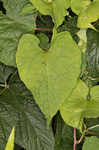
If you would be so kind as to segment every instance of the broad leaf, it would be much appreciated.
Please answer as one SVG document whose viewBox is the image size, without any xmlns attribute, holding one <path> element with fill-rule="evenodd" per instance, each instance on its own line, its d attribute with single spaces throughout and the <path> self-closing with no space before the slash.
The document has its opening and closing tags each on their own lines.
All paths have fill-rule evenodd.
<svg viewBox="0 0 99 150">
<path fill-rule="evenodd" d="M 88 93 L 88 89 L 86 85 L 81 81 L 80 81 L 77 86 L 72 93 L 72 95 L 70 95 L 70 97 L 65 100 L 65 102 L 61 107 L 60 111 L 63 118 L 65 122 L 71 126 L 78 128 L 82 128 L 81 127 L 83 120 L 83 114 L 86 108 L 87 103 L 86 98 Z"/>
<path fill-rule="evenodd" d="M 52 16 L 54 22 L 56 26 L 57 27 L 62 24 L 63 21 L 65 16 L 66 16 L 66 9 L 69 8 L 70 4 L 70 0 L 60 0 L 62 1 L 58 0 L 30 0 L 30 1 L 41 13 L 45 15 L 49 15 Z"/>
<path fill-rule="evenodd" d="M 97 150 L 99 149 L 99 138 L 98 138 L 94 136 L 90 137 L 88 137 L 86 138 L 84 143 L 83 146 L 82 150 L 94 150 L 92 149 Z"/>
<path fill-rule="evenodd" d="M 19 43 L 17 55 L 16 59 L 17 61 L 17 65 L 21 79 L 23 80 L 26 85 L 31 91 L 35 98 L 37 103 L 40 107 L 42 111 L 46 116 L 46 117 L 49 121 L 57 111 L 62 103 L 63 103 L 66 97 L 70 94 L 76 83 L 80 72 L 80 51 L 77 46 L 75 42 L 73 40 L 71 36 L 68 32 L 61 32 L 63 33 L 56 34 L 56 35 L 52 41 L 51 46 L 51 47 L 48 52 L 44 52 L 39 46 L 39 40 L 33 35 L 27 34 L 22 37 Z"/>
<path fill-rule="evenodd" d="M 79 16 L 78 19 L 78 27 L 81 28 L 93 28 L 93 25 L 92 27 L 91 23 L 96 21 L 99 17 L 99 11 L 98 13 L 99 9 L 99 1 L 98 0 L 96 1 L 91 2 L 91 3 L 86 10 L 82 10 L 82 11 Z"/>
<path fill-rule="evenodd" d="M 92 94 L 91 100 L 87 100 L 88 92 L 88 87 L 82 82 L 84 81 L 80 81 L 78 84 L 78 85 L 74 90 L 74 91 L 71 96 L 67 99 L 66 100 L 64 104 L 63 105 L 60 110 L 61 112 L 61 114 L 65 122 L 70 125 L 74 127 L 79 128 L 81 129 L 83 121 L 84 116 L 85 117 L 90 118 L 98 117 L 99 115 L 99 101 L 98 99 L 94 99 L 94 94 Z"/>
<path fill-rule="evenodd" d="M 16 51 L 18 44 L 19 39 L 22 34 L 24 33 L 31 32 L 33 29 L 35 25 L 35 19 L 36 17 L 35 10 L 31 10 L 24 14 L 22 11 L 23 11 L 24 7 L 27 7 L 28 5 L 28 1 L 12 0 L 8 1 L 4 0 L 4 5 L 7 10 L 6 15 L 4 15 L 0 13 L 0 61 L 6 64 L 7 65 L 16 66 L 15 55 L 16 55 Z"/>
<path fill-rule="evenodd" d="M 84 11 L 88 6 L 91 2 L 90 0 L 71 0 L 71 7 L 72 11 L 78 15 L 79 15 L 82 10 Z"/>
<path fill-rule="evenodd" d="M 11 132 L 10 136 L 7 143 L 5 150 L 14 150 L 14 140 L 15 132 L 15 128 L 13 128 Z"/>
<path fill-rule="evenodd" d="M 8 88 L 2 89 L 0 88 L 0 92 L 2 90 L 2 95 L 0 95 L 0 148 L 1 150 L 4 149 L 5 145 L 6 144 L 8 139 L 8 135 L 9 135 L 13 126 L 16 126 L 16 134 L 15 143 L 23 147 L 24 149 L 29 150 L 53 150 L 54 144 L 54 140 L 51 128 L 47 129 L 46 125 L 46 121 L 43 115 L 40 111 L 40 110 L 35 103 L 31 94 L 20 80 L 17 74 L 17 72 L 14 72 L 13 75 L 11 70 L 11 73 L 8 84 L 9 86 Z M 3 67 L 5 68 L 5 66 L 1 66 L 0 64 L 0 68 Z M 4 77 L 3 81 L 5 79 L 5 75 L 4 73 Z M 6 69 L 10 71 L 8 67 Z M 5 72 L 0 72 L 0 74 L 3 73 Z"/>
</svg>

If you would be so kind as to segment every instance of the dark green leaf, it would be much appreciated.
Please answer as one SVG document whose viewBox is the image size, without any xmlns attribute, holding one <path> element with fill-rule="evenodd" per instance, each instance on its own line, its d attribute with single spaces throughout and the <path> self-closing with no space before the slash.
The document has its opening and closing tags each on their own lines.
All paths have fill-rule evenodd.
<svg viewBox="0 0 99 150">
<path fill-rule="evenodd" d="M 95 85 L 98 84 L 99 80 L 99 33 L 93 30 L 89 29 L 88 28 L 87 35 L 87 43 L 86 56 L 87 60 L 86 69 L 83 75 L 83 79 L 88 85 L 89 86 Z"/>
<path fill-rule="evenodd" d="M 24 14 L 23 15 L 22 10 L 25 8 L 23 7 L 28 7 L 28 3 L 30 3 L 26 0 L 12 0 L 8 1 L 4 0 L 4 5 L 7 11 L 5 12 L 8 14 L 4 15 L 0 13 L 0 61 L 6 64 L 7 65 L 16 66 L 16 58 L 15 60 L 16 50 L 18 45 L 18 41 L 20 37 L 23 33 L 31 32 L 33 29 L 35 25 L 35 21 L 36 15 L 35 10 L 31 10 Z"/>
<path fill-rule="evenodd" d="M 8 81 L 9 87 L 8 89 L 7 87 L 0 97 L 0 149 L 2 149 L 5 147 L 5 143 L 7 143 L 8 136 L 10 135 L 11 130 L 13 126 L 16 126 L 16 134 L 15 143 L 23 147 L 27 150 L 53 150 L 54 142 L 53 135 L 51 129 L 47 129 L 46 125 L 46 121 L 44 118 L 44 117 L 35 103 L 30 92 L 28 91 L 24 85 L 20 80 L 16 72 L 10 77 L 9 83 Z M 0 67 L 4 67 L 2 66 L 0 66 Z M 9 69 L 7 68 L 6 68 L 7 70 Z"/>
<path fill-rule="evenodd" d="M 60 115 L 57 117 L 56 128 L 55 143 L 55 145 L 54 150 L 61 150 L 59 149 L 63 150 L 67 150 L 65 149 L 72 150 L 73 148 L 73 128 L 64 123 L 64 122 L 61 117 Z"/>
</svg>

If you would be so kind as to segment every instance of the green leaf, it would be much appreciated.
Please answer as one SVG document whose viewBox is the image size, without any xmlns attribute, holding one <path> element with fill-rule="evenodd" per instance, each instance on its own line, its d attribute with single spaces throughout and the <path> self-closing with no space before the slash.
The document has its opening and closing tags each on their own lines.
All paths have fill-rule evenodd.
<svg viewBox="0 0 99 150">
<path fill-rule="evenodd" d="M 83 115 L 86 108 L 86 106 L 88 101 L 86 99 L 88 92 L 88 88 L 83 81 L 79 81 L 78 85 L 77 86 L 72 93 L 65 101 L 63 105 L 61 106 L 60 111 L 63 118 L 66 123 L 71 126 L 77 128 L 81 128 L 83 120 L 84 115 Z"/>
<path fill-rule="evenodd" d="M 39 46 L 44 50 L 48 50 L 50 46 L 48 35 L 47 37 L 46 34 L 42 33 L 38 33 L 40 34 L 37 34 L 37 38 L 38 37 L 40 41 L 40 45 Z"/>
<path fill-rule="evenodd" d="M 15 134 L 14 136 L 15 132 L 15 128 L 13 128 L 11 132 L 10 136 L 8 140 L 8 142 L 6 146 L 5 150 L 14 150 L 14 138 Z"/>
<path fill-rule="evenodd" d="M 63 21 L 65 16 L 66 16 L 66 9 L 69 8 L 70 4 L 70 0 L 60 0 L 62 1 L 58 0 L 30 0 L 30 1 L 41 13 L 45 15 L 49 15 L 52 16 L 54 22 L 56 26 L 57 27 L 62 24 Z"/>
<path fill-rule="evenodd" d="M 90 0 L 71 0 L 71 7 L 72 11 L 78 15 L 79 15 L 81 11 L 86 9 L 91 2 Z"/>
<path fill-rule="evenodd" d="M 92 149 L 97 150 L 99 149 L 99 138 L 98 138 L 94 136 L 90 137 L 87 137 L 83 145 L 83 146 L 82 150 L 94 150 Z"/>
<path fill-rule="evenodd" d="M 78 85 L 77 86 L 72 93 L 72 95 L 67 99 L 66 100 L 64 104 L 63 105 L 60 110 L 61 112 L 61 114 L 65 122 L 70 125 L 76 128 L 77 128 L 81 129 L 83 121 L 83 119 L 84 117 L 89 118 L 94 118 L 99 116 L 99 100 L 95 98 L 94 99 L 94 95 L 91 96 L 91 100 L 87 100 L 88 91 L 88 87 L 82 82 L 84 81 L 79 81 Z M 99 87 L 98 88 L 99 90 Z"/>
<path fill-rule="evenodd" d="M 97 100 L 99 99 L 99 91 L 98 93 L 99 89 L 99 86 L 97 85 L 98 86 L 94 86 L 91 90 L 91 98 Z"/>
<path fill-rule="evenodd" d="M 81 28 L 94 28 L 91 24 L 91 23 L 96 21 L 99 17 L 99 12 L 98 14 L 99 6 L 99 1 L 98 0 L 96 1 L 91 2 L 91 3 L 86 10 L 83 10 L 80 14 L 78 18 L 78 27 Z"/>
<path fill-rule="evenodd" d="M 68 32 L 62 32 L 58 34 L 56 34 L 56 35 L 52 41 L 51 46 L 51 47 L 48 52 L 44 52 L 39 46 L 39 40 L 33 35 L 27 34 L 22 37 L 19 43 L 18 50 L 16 57 L 17 65 L 19 73 L 21 78 L 29 89 L 30 89 L 35 98 L 37 103 L 40 107 L 42 111 L 46 116 L 46 117 L 49 121 L 57 111 L 62 103 L 63 103 L 65 99 L 70 93 L 74 87 L 77 81 L 80 71 L 80 51 L 77 46 L 75 42 L 73 40 L 71 36 Z"/>
<path fill-rule="evenodd" d="M 27 150 L 53 150 L 54 145 L 54 141 L 53 134 L 51 128 L 47 129 L 46 126 L 46 121 L 43 114 L 42 114 L 40 110 L 35 103 L 33 98 L 31 94 L 26 88 L 22 82 L 21 82 L 17 73 L 17 71 L 14 71 L 13 74 L 11 70 L 11 74 L 8 82 L 9 88 L 1 89 L 5 91 L 0 96 L 0 148 L 1 150 L 4 149 L 6 142 L 7 144 L 8 136 L 13 126 L 16 126 L 16 133 L 15 144 L 17 144 Z M 2 70 L 9 70 L 9 73 L 11 68 L 5 67 L 4 65 L 0 65 L 0 68 L 2 68 Z M 4 77 L 3 81 L 5 79 L 5 75 L 3 71 L 0 72 L 0 73 L 4 74 Z M 1 83 L 1 78 L 0 81 Z"/>
<path fill-rule="evenodd" d="M 28 1 L 26 2 L 27 1 L 14 0 L 10 0 L 9 2 L 5 0 L 4 3 L 4 5 L 7 10 L 7 14 L 5 15 L 4 15 L 0 13 L 0 61 L 6 64 L 6 65 L 15 66 L 16 66 L 16 61 L 15 59 L 16 51 L 18 44 L 19 39 L 23 33 L 32 32 L 33 29 L 35 25 L 36 14 L 35 11 L 32 10 L 27 12 L 26 14 L 22 14 L 22 9 L 28 5 Z"/>
</svg>

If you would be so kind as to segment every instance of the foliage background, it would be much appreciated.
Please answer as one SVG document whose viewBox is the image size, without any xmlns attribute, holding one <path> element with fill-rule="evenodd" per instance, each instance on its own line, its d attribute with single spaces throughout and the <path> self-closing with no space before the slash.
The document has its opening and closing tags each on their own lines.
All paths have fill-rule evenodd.
<svg viewBox="0 0 99 150">
<path fill-rule="evenodd" d="M 9 135 L 13 126 L 16 126 L 15 146 L 15 150 L 48 150 L 66 150 L 64 149 L 73 150 L 73 128 L 67 125 L 63 120 L 59 112 L 54 116 L 50 125 L 49 130 L 46 126 L 46 120 L 44 116 L 37 105 L 30 91 L 25 87 L 24 83 L 20 80 L 16 66 L 15 57 L 18 44 L 19 40 L 23 34 L 28 33 L 33 33 L 39 38 L 40 42 L 40 47 L 46 51 L 50 47 L 50 43 L 52 35 L 52 31 L 54 24 L 50 16 L 45 16 L 39 13 L 36 9 L 31 7 L 31 3 L 27 0 L 2 0 L 0 3 L 0 53 L 0 85 L 4 85 L 0 87 L 0 149 L 4 149 L 6 143 Z M 97 85 L 99 85 L 99 33 L 91 29 L 87 29 L 87 37 L 86 60 L 86 64 L 84 61 L 86 67 L 81 75 L 81 79 L 90 87 Z M 77 26 L 77 15 L 72 12 L 70 8 L 68 10 L 69 16 L 66 16 L 64 21 L 62 25 L 57 28 L 57 32 L 69 31 L 77 44 L 80 40 L 76 33 L 80 30 Z M 88 127 L 99 124 L 99 118 L 94 119 L 84 119 Z M 86 137 L 90 137 L 90 135 L 94 135 L 98 137 L 99 127 L 90 131 Z M 77 150 L 82 150 L 83 140 L 82 143 L 77 146 Z M 93 23 L 96 28 L 99 29 L 99 20 L 98 22 Z M 81 133 L 77 130 L 77 137 L 79 140 Z M 41 30 L 42 28 L 52 29 L 50 31 Z M 40 30 L 36 30 L 36 28 L 40 28 Z M 9 88 L 6 86 L 8 84 Z"/>
</svg>

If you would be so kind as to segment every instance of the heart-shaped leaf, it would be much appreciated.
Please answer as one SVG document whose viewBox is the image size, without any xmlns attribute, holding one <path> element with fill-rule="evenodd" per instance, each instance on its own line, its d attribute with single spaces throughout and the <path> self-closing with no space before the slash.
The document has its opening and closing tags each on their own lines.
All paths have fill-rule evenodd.
<svg viewBox="0 0 99 150">
<path fill-rule="evenodd" d="M 36 36 L 29 34 L 24 35 L 21 39 L 19 43 L 16 59 L 18 70 L 21 78 L 29 89 L 30 89 L 35 98 L 37 103 L 40 107 L 42 111 L 46 116 L 47 119 L 50 120 L 60 107 L 60 106 L 71 92 L 75 85 L 80 72 L 80 64 L 81 54 L 79 49 L 75 42 L 73 40 L 71 36 L 68 32 L 62 32 L 55 35 L 54 34 L 54 39 L 52 40 L 51 47 L 49 51 L 45 52 L 39 47 L 39 41 Z"/>
<path fill-rule="evenodd" d="M 66 100 L 62 106 L 60 110 L 62 116 L 65 122 L 70 125 L 74 127 L 79 128 L 81 129 L 83 120 L 84 117 L 89 118 L 94 118 L 99 116 L 99 99 L 96 99 L 95 95 L 96 91 L 94 92 L 93 93 L 90 100 L 87 100 L 88 90 L 88 88 L 83 81 L 79 81 L 78 85 L 77 86 L 74 90 L 69 98 L 67 99 Z M 98 90 L 99 92 L 99 86 L 97 86 Z M 95 89 L 96 90 L 96 87 L 94 87 Z M 92 90 L 93 92 L 93 89 Z"/>
</svg>

